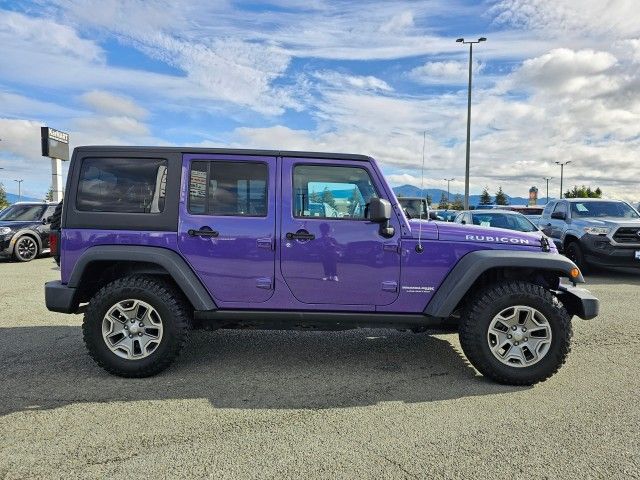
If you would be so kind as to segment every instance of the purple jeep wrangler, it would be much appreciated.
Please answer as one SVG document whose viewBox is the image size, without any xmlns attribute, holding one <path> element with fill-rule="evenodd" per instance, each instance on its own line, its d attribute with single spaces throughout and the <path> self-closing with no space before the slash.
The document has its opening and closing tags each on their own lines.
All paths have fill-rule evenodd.
<svg viewBox="0 0 640 480">
<path fill-rule="evenodd" d="M 45 284 L 47 309 L 58 312 L 84 314 L 83 332 L 88 351 L 97 364 L 113 374 L 128 377 L 151 376 L 168 367 L 180 352 L 190 328 L 258 328 L 331 330 L 367 327 L 408 329 L 418 332 L 456 325 L 465 355 L 482 374 L 506 384 L 529 385 L 550 377 L 563 364 L 570 349 L 572 315 L 591 320 L 598 314 L 598 300 L 575 284 L 584 282 L 581 272 L 544 237 L 512 231 L 407 218 L 374 160 L 368 156 L 306 152 L 142 147 L 76 147 L 68 174 L 65 202 L 57 235 L 61 280 Z"/>
</svg>

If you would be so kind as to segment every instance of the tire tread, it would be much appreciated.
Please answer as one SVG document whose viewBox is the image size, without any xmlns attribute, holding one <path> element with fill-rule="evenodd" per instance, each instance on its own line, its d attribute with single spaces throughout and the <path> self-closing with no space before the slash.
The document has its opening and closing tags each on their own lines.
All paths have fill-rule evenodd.
<svg viewBox="0 0 640 480">
<path fill-rule="evenodd" d="M 566 309 L 553 294 L 541 286 L 523 281 L 504 281 L 481 290 L 470 302 L 460 323 L 459 336 L 462 349 L 469 360 L 478 371 L 500 383 L 512 385 L 532 385 L 546 380 L 557 372 L 565 362 L 571 349 L 571 339 L 572 335 L 571 318 Z M 555 355 L 552 368 L 548 369 L 541 375 L 534 377 L 528 376 L 516 371 L 521 369 L 513 368 L 514 375 L 506 375 L 493 367 L 490 360 L 481 350 L 482 342 L 486 342 L 486 331 L 480 328 L 482 315 L 497 302 L 503 298 L 511 295 L 518 295 L 531 298 L 541 298 L 554 309 L 560 333 L 564 338 L 560 338 L 560 348 L 549 352 L 548 355 Z"/>
</svg>

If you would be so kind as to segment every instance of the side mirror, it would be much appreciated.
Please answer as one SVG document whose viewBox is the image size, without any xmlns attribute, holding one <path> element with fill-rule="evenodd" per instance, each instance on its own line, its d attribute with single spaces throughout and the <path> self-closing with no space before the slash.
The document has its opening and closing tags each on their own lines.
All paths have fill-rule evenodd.
<svg viewBox="0 0 640 480">
<path fill-rule="evenodd" d="M 372 198 L 368 205 L 368 213 L 367 217 L 370 221 L 378 223 L 388 222 L 391 218 L 391 205 L 389 201 L 385 199 L 376 198 Z"/>
<path fill-rule="evenodd" d="M 390 203 L 387 199 L 372 198 L 367 206 L 367 219 L 373 222 L 380 224 L 379 234 L 385 238 L 390 238 L 394 236 L 395 232 L 394 227 L 389 225 L 392 214 L 392 208 Z"/>
<path fill-rule="evenodd" d="M 50 224 L 51 222 L 51 217 L 45 217 L 44 219 L 43 217 L 42 224 L 45 225 Z"/>
<path fill-rule="evenodd" d="M 554 219 L 562 220 L 566 220 L 567 217 L 565 212 L 561 212 L 560 211 L 556 212 L 552 212 L 551 214 L 551 218 Z"/>
</svg>

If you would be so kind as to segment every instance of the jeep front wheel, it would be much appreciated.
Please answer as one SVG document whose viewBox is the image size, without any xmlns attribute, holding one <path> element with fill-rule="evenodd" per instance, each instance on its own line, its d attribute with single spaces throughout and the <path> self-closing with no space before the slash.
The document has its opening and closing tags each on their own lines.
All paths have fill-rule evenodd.
<svg viewBox="0 0 640 480">
<path fill-rule="evenodd" d="M 570 316 L 554 295 L 541 286 L 521 281 L 513 281 L 491 286 L 480 292 L 471 303 L 461 321 L 459 337 L 464 353 L 473 365 L 480 373 L 501 383 L 513 385 L 531 385 L 545 380 L 555 373 L 564 363 L 570 349 L 570 341 L 572 334 Z"/>
<path fill-rule="evenodd" d="M 145 276 L 132 276 L 117 280 L 104 286 L 90 301 L 83 321 L 83 336 L 90 355 L 98 365 L 113 374 L 125 377 L 144 377 L 154 375 L 167 368 L 178 355 L 186 339 L 189 325 L 189 310 L 181 294 L 171 285 L 157 278 Z"/>
</svg>

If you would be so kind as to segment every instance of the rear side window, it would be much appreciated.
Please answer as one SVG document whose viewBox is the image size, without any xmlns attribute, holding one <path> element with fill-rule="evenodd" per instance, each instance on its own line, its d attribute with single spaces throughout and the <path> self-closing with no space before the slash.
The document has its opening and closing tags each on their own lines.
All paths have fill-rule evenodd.
<svg viewBox="0 0 640 480">
<path fill-rule="evenodd" d="M 100 212 L 133 213 L 159 213 L 164 211 L 166 190 L 167 163 L 166 159 L 136 158 L 85 158 L 82 163 L 76 200 L 76 208 L 81 211 Z"/>
<path fill-rule="evenodd" d="M 189 188 L 189 201 L 188 208 L 190 213 L 217 216 L 234 216 L 263 217 L 267 216 L 267 194 L 268 168 L 265 163 L 257 162 L 194 161 L 191 165 Z"/>
</svg>

